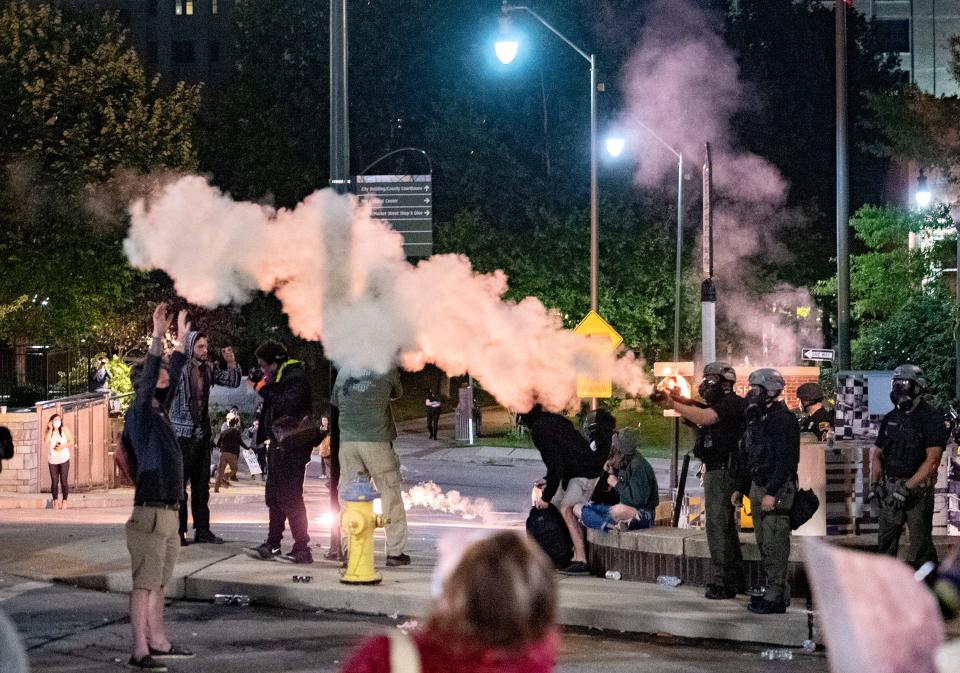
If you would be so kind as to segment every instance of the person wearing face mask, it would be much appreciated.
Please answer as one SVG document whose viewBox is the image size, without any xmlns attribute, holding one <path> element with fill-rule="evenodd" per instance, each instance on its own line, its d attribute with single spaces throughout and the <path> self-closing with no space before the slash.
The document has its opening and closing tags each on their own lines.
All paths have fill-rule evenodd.
<svg viewBox="0 0 960 673">
<path fill-rule="evenodd" d="M 809 382 L 801 385 L 797 388 L 796 393 L 803 416 L 800 422 L 800 432 L 814 434 L 819 442 L 826 441 L 830 432 L 834 428 L 830 412 L 823 405 L 824 394 L 820 384 Z"/>
<path fill-rule="evenodd" d="M 790 546 L 791 525 L 790 516 L 797 487 L 797 472 L 800 450 L 800 432 L 796 418 L 781 399 L 785 384 L 782 376 L 776 369 L 764 368 L 751 373 L 749 379 L 750 390 L 746 398 L 745 415 L 748 423 L 741 449 L 741 469 L 731 501 L 736 507 L 742 503 L 742 494 L 748 490 L 753 510 L 755 534 L 768 584 L 763 596 L 753 596 L 747 609 L 758 614 L 784 613 L 790 601 L 790 589 L 787 577 Z"/>
<path fill-rule="evenodd" d="M 172 323 L 166 305 L 161 303 L 154 312 L 152 341 L 146 358 L 131 368 L 130 376 L 136 395 L 125 417 L 122 439 L 124 451 L 132 454 L 135 478 L 134 508 L 126 525 L 126 539 L 132 567 L 132 588 L 130 596 L 130 619 L 133 637 L 133 652 L 127 666 L 140 671 L 167 671 L 164 659 L 181 659 L 193 657 L 193 653 L 170 642 L 165 631 L 163 616 L 165 589 L 169 584 L 180 549 L 178 512 L 184 484 L 183 457 L 167 409 L 187 361 L 184 346 L 190 325 L 186 311 L 180 311 L 178 318 L 178 346 L 166 363 L 163 357 L 161 341 Z"/>
<path fill-rule="evenodd" d="M 929 561 L 937 562 L 937 554 L 932 537 L 932 524 L 936 475 L 948 439 L 949 431 L 945 417 L 925 400 L 926 382 L 922 370 L 917 366 L 906 364 L 894 369 L 890 398 L 895 406 L 882 420 L 871 462 L 871 492 L 880 505 L 878 540 L 879 551 L 897 557 L 901 533 L 905 523 L 908 528 L 910 543 L 908 561 L 917 568 Z"/>
<path fill-rule="evenodd" d="M 713 362 L 705 366 L 698 391 L 706 406 L 685 403 L 669 397 L 660 401 L 664 406 L 675 410 L 689 424 L 693 425 L 698 433 L 693 454 L 703 462 L 703 478 L 706 513 L 706 529 L 712 567 L 712 577 L 706 588 L 705 597 L 713 600 L 732 599 L 745 585 L 740 544 L 734 516 L 736 511 L 730 498 L 735 489 L 732 465 L 745 429 L 744 400 L 734 392 L 736 373 L 732 366 L 724 362 Z"/>
</svg>

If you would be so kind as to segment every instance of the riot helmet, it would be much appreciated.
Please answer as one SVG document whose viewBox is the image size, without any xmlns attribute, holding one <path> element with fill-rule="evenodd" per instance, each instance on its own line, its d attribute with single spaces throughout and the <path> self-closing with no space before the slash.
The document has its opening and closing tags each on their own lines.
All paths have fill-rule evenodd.
<svg viewBox="0 0 960 673">
<path fill-rule="evenodd" d="M 746 415 L 754 419 L 761 417 L 766 411 L 782 393 L 785 387 L 784 377 L 776 369 L 768 368 L 762 368 L 751 373 L 748 380 L 750 390 L 747 397 Z"/>
<path fill-rule="evenodd" d="M 809 382 L 801 385 L 797 388 L 796 393 L 797 398 L 799 399 L 804 410 L 808 407 L 812 406 L 823 401 L 824 397 L 824 393 L 819 383 Z"/>
<path fill-rule="evenodd" d="M 894 369 L 892 378 L 890 398 L 892 402 L 899 410 L 907 412 L 915 409 L 927 388 L 927 383 L 922 370 L 915 365 L 905 364 Z"/>
<path fill-rule="evenodd" d="M 698 388 L 699 395 L 707 403 L 712 405 L 719 401 L 723 396 L 732 392 L 736 379 L 736 372 L 732 366 L 724 362 L 711 362 L 704 367 L 703 376 Z"/>
</svg>

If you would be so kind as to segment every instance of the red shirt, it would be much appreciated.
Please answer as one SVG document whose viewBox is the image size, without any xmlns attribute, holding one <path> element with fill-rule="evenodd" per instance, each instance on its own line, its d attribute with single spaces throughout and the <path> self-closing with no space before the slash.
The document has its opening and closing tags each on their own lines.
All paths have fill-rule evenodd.
<svg viewBox="0 0 960 673">
<path fill-rule="evenodd" d="M 528 646 L 520 652 L 508 652 L 488 649 L 466 644 L 449 643 L 425 633 L 418 633 L 413 636 L 421 658 L 421 672 L 427 673 L 551 673 L 554 667 L 560 638 L 556 633 L 552 633 L 539 642 Z M 341 673 L 390 673 L 390 641 L 386 635 L 367 640 L 344 666 Z"/>
</svg>

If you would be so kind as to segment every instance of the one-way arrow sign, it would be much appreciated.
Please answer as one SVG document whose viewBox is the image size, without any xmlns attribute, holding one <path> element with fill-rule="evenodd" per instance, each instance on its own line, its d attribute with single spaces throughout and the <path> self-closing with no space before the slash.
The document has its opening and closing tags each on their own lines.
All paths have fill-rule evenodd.
<svg viewBox="0 0 960 673">
<path fill-rule="evenodd" d="M 834 350 L 819 349 L 811 348 L 806 348 L 801 350 L 801 359 L 815 361 L 833 361 L 835 353 Z"/>
</svg>

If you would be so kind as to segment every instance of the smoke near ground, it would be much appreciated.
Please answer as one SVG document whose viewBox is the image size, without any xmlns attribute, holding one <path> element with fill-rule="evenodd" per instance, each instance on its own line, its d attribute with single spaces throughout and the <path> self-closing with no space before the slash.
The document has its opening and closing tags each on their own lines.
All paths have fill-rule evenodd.
<svg viewBox="0 0 960 673">
<path fill-rule="evenodd" d="M 607 377 L 631 395 L 644 394 L 650 390 L 641 362 L 628 352 L 620 356 L 607 353 L 589 340 L 562 328 L 559 318 L 551 314 L 538 299 L 529 297 L 517 303 L 503 300 L 508 281 L 504 273 L 478 274 L 464 255 L 436 255 L 413 266 L 404 257 L 401 235 L 370 215 L 372 206 L 327 189 L 316 191 L 292 209 L 277 209 L 256 203 L 235 201 L 200 177 L 188 175 L 131 204 L 131 225 L 123 247 L 132 265 L 141 269 L 162 269 L 172 278 L 178 293 L 190 302 L 207 307 L 246 302 L 255 291 L 273 292 L 282 303 L 292 330 L 303 338 L 322 342 L 328 357 L 340 367 L 386 371 L 393 363 L 415 371 L 432 362 L 453 377 L 470 372 L 503 406 L 524 411 L 536 401 L 553 410 L 576 406 L 576 375 Z"/>
<path fill-rule="evenodd" d="M 741 81 L 736 56 L 723 39 L 723 17 L 705 12 L 688 0 L 658 0 L 652 3 L 639 38 L 639 45 L 624 70 L 627 110 L 622 123 L 637 154 L 636 182 L 648 186 L 659 185 L 676 175 L 676 158 L 666 150 L 639 124 L 647 125 L 684 156 L 689 187 L 698 183 L 704 156 L 704 142 L 710 142 L 713 151 L 715 268 L 719 316 L 738 326 L 747 336 L 747 350 L 752 362 L 786 364 L 795 361 L 800 349 L 794 328 L 782 320 L 772 307 L 796 289 L 782 286 L 771 296 L 758 297 L 750 292 L 751 259 L 759 257 L 772 264 L 787 262 L 792 257 L 782 237 L 783 227 L 798 215 L 785 207 L 788 184 L 771 162 L 734 146 L 731 119 L 750 105 L 748 87 Z M 805 292 L 805 306 L 813 306 L 809 293 Z"/>
<path fill-rule="evenodd" d="M 463 495 L 457 490 L 444 491 L 440 486 L 430 481 L 417 485 L 401 493 L 405 510 L 409 510 L 413 508 L 423 508 L 457 515 L 466 520 L 478 520 L 483 523 L 493 510 L 492 502 L 484 498 L 471 498 Z"/>
</svg>

